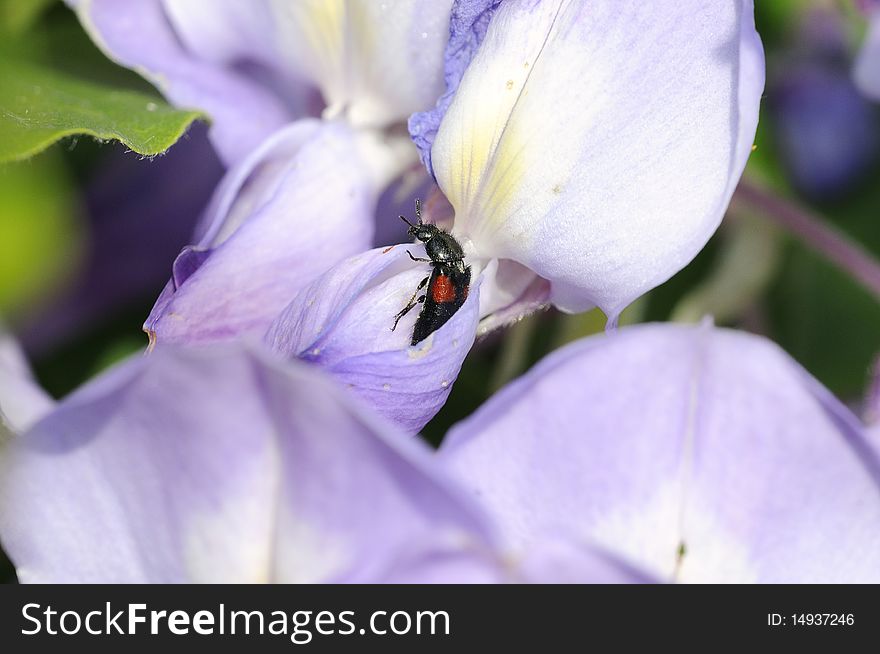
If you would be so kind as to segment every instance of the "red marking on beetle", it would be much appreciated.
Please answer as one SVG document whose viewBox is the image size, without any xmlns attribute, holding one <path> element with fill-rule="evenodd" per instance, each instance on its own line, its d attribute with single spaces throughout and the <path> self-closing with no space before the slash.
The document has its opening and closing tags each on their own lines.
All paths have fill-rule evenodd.
<svg viewBox="0 0 880 654">
<path fill-rule="evenodd" d="M 438 275 L 435 279 L 431 289 L 433 302 L 440 304 L 453 301 L 456 297 L 456 290 L 450 277 L 445 275 Z"/>
</svg>

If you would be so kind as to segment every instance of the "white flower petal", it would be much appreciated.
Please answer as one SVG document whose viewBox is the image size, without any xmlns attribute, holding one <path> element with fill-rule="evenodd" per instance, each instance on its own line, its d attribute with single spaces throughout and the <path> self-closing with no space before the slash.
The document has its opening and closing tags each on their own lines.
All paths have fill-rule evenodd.
<svg viewBox="0 0 880 654">
<path fill-rule="evenodd" d="M 471 240 L 479 256 L 515 259 L 551 282 L 554 304 L 565 310 L 581 310 L 594 304 L 614 316 L 636 297 L 670 277 L 699 251 L 720 222 L 751 148 L 764 80 L 762 47 L 754 27 L 751 1 L 651 3 L 611 0 L 506 2 L 499 8 L 446 113 L 431 152 L 437 180 L 456 210 L 455 232 Z"/>
<path fill-rule="evenodd" d="M 452 0 L 308 0 L 163 0 L 166 11 L 187 47 L 202 59 L 224 65 L 250 61 L 258 63 L 284 78 L 308 83 L 320 89 L 328 106 L 326 117 L 345 114 L 352 124 L 382 127 L 404 119 L 413 112 L 428 108 L 442 91 L 442 67 L 443 49 L 447 39 Z"/>
</svg>

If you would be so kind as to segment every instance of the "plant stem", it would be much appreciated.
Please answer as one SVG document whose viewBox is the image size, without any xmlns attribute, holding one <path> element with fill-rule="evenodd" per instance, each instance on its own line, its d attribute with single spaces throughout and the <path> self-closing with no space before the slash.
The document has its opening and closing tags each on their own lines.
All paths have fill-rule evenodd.
<svg viewBox="0 0 880 654">
<path fill-rule="evenodd" d="M 833 226 L 824 218 L 792 201 L 779 197 L 749 181 L 742 180 L 734 195 L 734 200 L 750 206 L 797 238 L 856 279 L 880 302 L 880 263 L 862 246 Z"/>
</svg>

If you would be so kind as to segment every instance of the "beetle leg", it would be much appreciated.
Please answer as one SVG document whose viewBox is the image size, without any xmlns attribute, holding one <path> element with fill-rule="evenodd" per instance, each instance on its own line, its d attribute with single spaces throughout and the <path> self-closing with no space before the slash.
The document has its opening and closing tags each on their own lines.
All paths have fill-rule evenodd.
<svg viewBox="0 0 880 654">
<path fill-rule="evenodd" d="M 425 302 L 426 296 L 424 295 L 417 297 L 420 291 L 421 291 L 429 281 L 429 277 L 425 277 L 420 283 L 412 297 L 404 308 L 397 314 L 391 331 L 394 331 L 400 319 L 408 313 L 416 304 Z"/>
<path fill-rule="evenodd" d="M 412 254 L 408 249 L 407 253 L 412 260 L 416 262 L 420 262 L 433 263 L 431 259 L 427 258 L 418 258 L 413 255 Z"/>
</svg>

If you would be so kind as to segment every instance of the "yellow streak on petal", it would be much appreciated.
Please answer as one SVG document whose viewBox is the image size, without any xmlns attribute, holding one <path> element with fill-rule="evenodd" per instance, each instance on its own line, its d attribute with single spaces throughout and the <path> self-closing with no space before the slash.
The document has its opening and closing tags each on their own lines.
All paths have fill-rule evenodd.
<svg viewBox="0 0 880 654">
<path fill-rule="evenodd" d="M 442 188 L 456 210 L 455 231 L 484 245 L 493 242 L 487 235 L 499 229 L 516 208 L 512 206 L 527 170 L 525 151 L 528 127 L 516 119 L 516 107 L 529 93 L 528 80 L 534 69 L 533 64 L 555 32 L 554 24 L 564 2 L 548 3 L 537 10 L 530 10 L 527 19 L 512 17 L 510 22 L 493 21 L 485 41 L 496 44 L 492 53 L 479 52 L 471 64 L 447 113 L 434 146 L 435 158 L 448 160 L 448 164 L 435 167 Z M 489 251 L 480 255 L 491 256 Z M 521 27 L 527 23 L 530 29 Z"/>
<path fill-rule="evenodd" d="M 326 61 L 332 61 L 338 71 L 341 67 L 343 56 L 343 44 L 345 28 L 345 16 L 346 10 L 343 0 L 312 0 L 298 3 L 301 14 L 300 19 L 311 28 L 303 30 L 304 35 L 314 53 Z"/>
<path fill-rule="evenodd" d="M 345 46 L 346 36 L 346 0 L 273 0 L 273 11 L 280 23 L 285 23 L 293 29 L 279 29 L 279 34 L 286 34 L 289 39 L 300 41 L 280 44 L 290 52 L 293 60 L 303 61 L 310 70 L 304 71 L 316 81 L 325 85 L 323 89 L 327 105 L 344 102 L 343 94 L 347 85 L 348 76 Z"/>
</svg>

